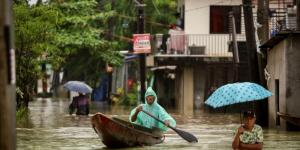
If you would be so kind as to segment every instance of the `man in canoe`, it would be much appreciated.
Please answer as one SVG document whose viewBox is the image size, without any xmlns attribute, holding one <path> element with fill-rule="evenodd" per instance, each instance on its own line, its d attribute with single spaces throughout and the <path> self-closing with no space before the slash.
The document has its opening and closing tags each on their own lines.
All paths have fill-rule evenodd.
<svg viewBox="0 0 300 150">
<path fill-rule="evenodd" d="M 234 139 L 232 143 L 232 148 L 235 150 L 261 150 L 263 147 L 263 131 L 261 127 L 259 125 L 255 124 L 256 118 L 256 116 L 254 112 L 252 111 L 246 111 L 243 116 L 244 120 L 244 124 L 239 127 L 236 132 Z"/>
<path fill-rule="evenodd" d="M 157 103 L 157 96 L 153 89 L 150 87 L 149 87 L 146 92 L 145 95 L 145 104 L 142 104 L 133 109 L 130 114 L 129 121 L 146 127 L 151 128 L 155 127 L 161 129 L 162 131 L 166 131 L 168 129 L 167 126 L 171 125 L 169 126 L 175 127 L 176 125 L 176 121 L 166 112 L 164 108 Z M 164 122 L 164 124 L 161 123 L 156 120 L 143 112 L 141 111 L 143 110 L 150 113 L 152 113 L 151 114 Z"/>
</svg>

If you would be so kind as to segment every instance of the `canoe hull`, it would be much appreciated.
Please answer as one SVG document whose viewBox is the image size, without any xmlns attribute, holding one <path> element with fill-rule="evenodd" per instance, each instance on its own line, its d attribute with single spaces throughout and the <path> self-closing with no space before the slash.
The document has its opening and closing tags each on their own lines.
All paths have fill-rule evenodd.
<svg viewBox="0 0 300 150">
<path fill-rule="evenodd" d="M 276 113 L 282 118 L 290 123 L 294 124 L 295 125 L 300 126 L 300 117 L 297 117 L 282 113 L 278 112 Z"/>
<path fill-rule="evenodd" d="M 118 119 L 112 119 L 100 113 L 96 113 L 91 119 L 93 128 L 100 138 L 105 145 L 110 148 L 116 148 L 131 147 L 147 145 L 152 145 L 162 143 L 164 139 L 164 136 L 160 133 L 149 132 L 147 131 L 151 129 L 143 130 L 145 129 L 143 127 L 131 124 L 131 123 Z"/>
</svg>

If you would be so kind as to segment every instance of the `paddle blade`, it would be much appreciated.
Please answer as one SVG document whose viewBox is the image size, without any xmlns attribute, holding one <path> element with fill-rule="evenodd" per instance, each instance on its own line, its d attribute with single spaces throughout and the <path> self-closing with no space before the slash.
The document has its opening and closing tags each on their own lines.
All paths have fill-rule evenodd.
<svg viewBox="0 0 300 150">
<path fill-rule="evenodd" d="M 193 135 L 192 134 L 185 131 L 180 130 L 172 127 L 169 127 L 172 129 L 180 136 L 187 141 L 191 143 L 197 143 L 198 141 L 198 139 Z"/>
<path fill-rule="evenodd" d="M 197 138 L 193 135 L 185 131 L 180 130 L 173 127 L 169 125 L 168 127 L 172 129 L 180 136 L 184 139 L 189 142 L 194 143 L 198 142 Z M 165 123 L 159 119 L 148 112 L 143 110 L 142 110 L 143 112 L 156 120 L 162 123 L 163 124 Z"/>
</svg>

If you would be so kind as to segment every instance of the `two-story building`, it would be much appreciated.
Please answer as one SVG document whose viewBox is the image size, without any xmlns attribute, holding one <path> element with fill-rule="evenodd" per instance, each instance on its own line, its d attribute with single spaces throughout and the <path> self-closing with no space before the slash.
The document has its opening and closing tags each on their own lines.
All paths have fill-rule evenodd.
<svg viewBox="0 0 300 150">
<path fill-rule="evenodd" d="M 300 103 L 299 99 L 300 87 L 300 44 L 299 27 L 297 30 L 297 9 L 296 5 L 293 1 L 289 1 L 288 5 L 282 6 L 279 10 L 275 8 L 272 12 L 272 19 L 270 31 L 271 38 L 260 46 L 266 54 L 267 62 L 265 69 L 265 74 L 268 88 L 273 94 L 268 101 L 268 121 L 270 127 L 277 127 L 281 129 L 288 130 L 300 129 L 300 109 L 299 111 Z"/>
<path fill-rule="evenodd" d="M 242 13 L 241 0 L 220 1 L 216 0 L 207 1 L 193 0 L 178 0 L 178 10 L 181 20 L 181 29 L 176 28 L 169 31 L 170 37 L 165 41 L 160 34 L 157 39 L 167 42 L 166 50 L 162 50 L 159 44 L 154 52 L 154 59 L 156 82 L 155 87 L 158 94 L 158 99 L 160 103 L 166 106 L 174 106 L 176 109 L 185 114 L 192 114 L 194 109 L 200 109 L 205 108 L 204 102 L 213 91 L 218 87 L 227 83 L 239 81 L 247 81 L 249 77 L 247 70 L 246 50 L 244 29 Z M 232 23 L 228 13 L 233 12 L 235 20 L 236 34 L 239 51 L 240 62 L 238 68 L 234 63 L 232 47 Z"/>
</svg>

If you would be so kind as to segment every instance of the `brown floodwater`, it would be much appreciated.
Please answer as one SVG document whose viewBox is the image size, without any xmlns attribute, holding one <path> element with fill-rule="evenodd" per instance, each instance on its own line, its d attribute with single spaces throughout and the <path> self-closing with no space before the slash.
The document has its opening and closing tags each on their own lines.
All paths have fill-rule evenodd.
<svg viewBox="0 0 300 150">
<path fill-rule="evenodd" d="M 67 110 L 69 102 L 68 100 L 58 99 L 38 99 L 30 103 L 29 107 L 30 111 L 30 117 L 22 124 L 17 127 L 17 149 L 24 150 L 58 150 L 94 150 L 107 149 L 98 137 L 98 136 L 91 127 L 90 116 L 83 116 L 69 115 Z M 233 138 L 235 129 L 239 126 L 239 114 L 231 114 L 225 113 L 211 114 L 200 111 L 195 111 L 193 116 L 186 116 L 175 113 L 170 114 L 176 119 L 178 128 L 191 133 L 197 137 L 200 142 L 191 144 L 187 142 L 171 130 L 167 132 L 165 140 L 162 144 L 133 148 L 126 148 L 131 150 L 146 149 L 180 149 L 184 150 L 203 149 L 231 149 L 231 142 Z M 281 149 L 300 150 L 300 132 L 288 132 L 275 129 L 270 129 L 264 128 L 264 149 L 275 150 L 273 149 L 283 150 Z M 115 116 L 123 119 L 127 119 L 131 108 L 129 107 L 116 106 L 110 107 L 103 103 L 97 102 L 93 102 L 91 108 L 91 114 L 98 112 L 102 112 L 110 116 Z"/>
</svg>

